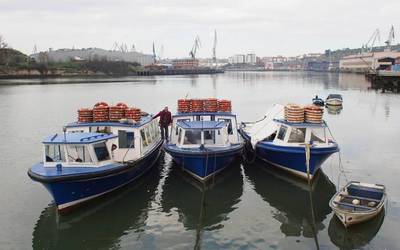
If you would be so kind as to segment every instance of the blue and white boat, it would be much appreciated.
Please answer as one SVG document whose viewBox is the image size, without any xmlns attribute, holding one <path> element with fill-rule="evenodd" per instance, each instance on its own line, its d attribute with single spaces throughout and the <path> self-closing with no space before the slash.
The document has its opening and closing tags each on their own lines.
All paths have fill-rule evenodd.
<svg viewBox="0 0 400 250">
<path fill-rule="evenodd" d="M 34 165 L 29 169 L 28 174 L 32 180 L 42 183 L 52 196 L 59 210 L 65 209 L 110 192 L 131 182 L 145 173 L 152 167 L 159 157 L 163 143 L 158 126 L 158 119 L 153 120 L 151 116 L 142 117 L 140 122 L 133 124 L 118 122 L 106 122 L 72 123 L 66 126 L 63 133 L 50 136 L 43 141 L 43 161 Z"/>
<path fill-rule="evenodd" d="M 205 113 L 179 113 L 173 116 L 173 121 L 171 131 L 171 138 L 169 142 L 164 145 L 164 150 L 172 156 L 173 160 L 177 163 L 186 171 L 200 181 L 204 181 L 218 172 L 229 166 L 241 153 L 243 148 L 243 141 L 238 133 L 237 129 L 236 116 L 231 113 L 213 112 Z"/>
<path fill-rule="evenodd" d="M 267 113 L 264 118 L 256 122 L 243 122 L 240 127 L 240 132 L 246 142 L 246 149 L 254 153 L 254 156 L 270 164 L 283 169 L 300 177 L 307 179 L 312 179 L 314 175 L 320 168 L 323 162 L 332 154 L 339 151 L 338 145 L 329 134 L 329 130 L 326 122 L 316 123 L 290 123 L 283 119 L 284 113 L 284 106 L 275 104 Z M 309 163 L 307 165 L 307 158 Z"/>
</svg>

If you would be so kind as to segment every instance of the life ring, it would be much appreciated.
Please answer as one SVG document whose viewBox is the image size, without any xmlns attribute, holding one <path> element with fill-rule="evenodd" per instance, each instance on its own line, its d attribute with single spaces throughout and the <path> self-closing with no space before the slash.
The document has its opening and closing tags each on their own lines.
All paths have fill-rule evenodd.
<svg viewBox="0 0 400 250">
<path fill-rule="evenodd" d="M 105 102 L 99 102 L 95 104 L 94 107 L 103 106 L 109 107 L 107 106 L 109 105 Z"/>
</svg>

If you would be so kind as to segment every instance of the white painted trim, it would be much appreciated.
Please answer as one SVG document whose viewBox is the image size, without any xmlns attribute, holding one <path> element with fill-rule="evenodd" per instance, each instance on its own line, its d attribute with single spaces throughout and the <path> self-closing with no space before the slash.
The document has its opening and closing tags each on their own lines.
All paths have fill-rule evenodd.
<svg viewBox="0 0 400 250">
<path fill-rule="evenodd" d="M 293 174 L 306 180 L 308 179 L 307 177 L 307 173 L 305 173 L 295 170 L 291 169 L 275 163 L 269 161 L 265 159 L 261 159 L 263 160 L 270 164 L 280 168 Z M 314 176 L 310 173 L 310 176 L 312 180 Z"/>
</svg>

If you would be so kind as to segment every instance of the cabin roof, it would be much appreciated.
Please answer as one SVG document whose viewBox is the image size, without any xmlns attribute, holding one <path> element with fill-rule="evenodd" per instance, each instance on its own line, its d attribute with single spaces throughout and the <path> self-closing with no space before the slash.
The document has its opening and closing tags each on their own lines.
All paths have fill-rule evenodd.
<svg viewBox="0 0 400 250">
<path fill-rule="evenodd" d="M 57 134 L 50 136 L 43 140 L 44 145 L 45 144 L 88 144 L 113 138 L 117 137 L 117 136 L 113 134 L 97 133 L 64 133 L 62 134 Z"/>
<path fill-rule="evenodd" d="M 91 126 L 89 127 L 102 126 L 109 126 L 124 127 L 135 128 L 140 127 L 148 123 L 152 120 L 152 116 L 148 115 L 149 116 L 142 116 L 141 120 L 139 122 L 135 123 L 125 123 L 108 121 L 106 122 L 73 122 L 66 125 L 66 128 L 82 127 L 86 127 Z"/>
<path fill-rule="evenodd" d="M 328 99 L 334 99 L 332 98 L 342 99 L 342 96 L 339 94 L 329 94 L 327 98 Z"/>
<path fill-rule="evenodd" d="M 327 127 L 327 125 L 324 120 L 320 123 L 312 123 L 308 122 L 298 123 L 288 122 L 287 120 L 283 119 L 275 119 L 273 120 L 279 123 L 284 124 L 288 126 L 295 127 L 316 127 L 314 128 L 321 127 Z"/>
<path fill-rule="evenodd" d="M 184 129 L 220 129 L 226 126 L 227 123 L 224 121 L 180 121 L 176 124 L 180 127 Z"/>
<path fill-rule="evenodd" d="M 230 112 L 195 112 L 185 113 L 179 112 L 175 114 L 174 113 L 173 117 L 192 116 L 201 116 L 210 115 L 227 116 L 236 116 L 236 115 Z"/>
</svg>

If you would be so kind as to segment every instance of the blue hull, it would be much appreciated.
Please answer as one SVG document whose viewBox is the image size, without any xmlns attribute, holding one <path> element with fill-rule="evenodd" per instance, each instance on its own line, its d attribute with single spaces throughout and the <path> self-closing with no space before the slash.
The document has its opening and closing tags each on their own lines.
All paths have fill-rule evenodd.
<svg viewBox="0 0 400 250">
<path fill-rule="evenodd" d="M 291 147 L 274 145 L 272 142 L 262 142 L 257 144 L 256 149 L 256 154 L 259 158 L 268 162 L 273 165 L 280 167 L 303 178 L 307 178 L 307 171 L 305 151 L 305 147 Z M 339 151 L 339 147 L 335 144 L 334 146 L 325 148 L 311 148 L 310 153 L 310 160 L 309 164 L 311 177 L 316 173 L 321 166 L 324 161 L 332 154 Z"/>
<path fill-rule="evenodd" d="M 50 193 L 58 207 L 59 210 L 76 205 L 114 190 L 131 182 L 145 173 L 151 168 L 158 159 L 161 152 L 162 141 L 160 144 L 155 148 L 144 158 L 137 162 L 124 164 L 119 164 L 115 167 L 119 171 L 108 171 L 109 173 L 105 175 L 104 174 L 97 176 L 93 174 L 87 175 L 77 174 L 73 176 L 66 176 L 62 178 L 39 176 L 34 170 L 40 168 L 39 164 L 31 168 L 28 175 L 34 180 L 42 183 Z"/>
<path fill-rule="evenodd" d="M 204 150 L 190 151 L 185 149 L 181 150 L 175 146 L 167 145 L 163 149 L 172 156 L 173 160 L 185 170 L 191 174 L 198 179 L 202 181 L 222 170 L 231 164 L 240 154 L 242 150 L 243 146 L 241 145 L 234 146 L 230 149 L 226 150 L 226 149 L 220 151 L 216 150 L 210 150 L 206 151 Z"/>
</svg>

